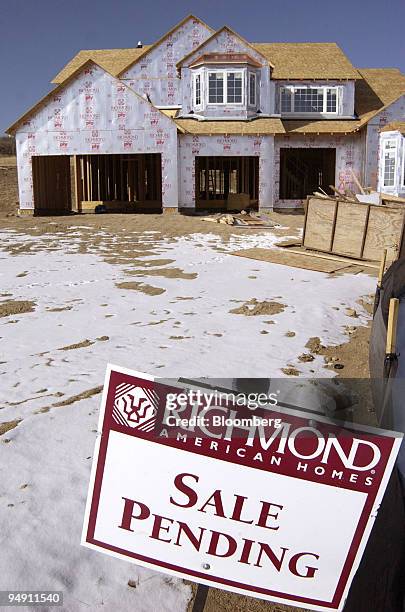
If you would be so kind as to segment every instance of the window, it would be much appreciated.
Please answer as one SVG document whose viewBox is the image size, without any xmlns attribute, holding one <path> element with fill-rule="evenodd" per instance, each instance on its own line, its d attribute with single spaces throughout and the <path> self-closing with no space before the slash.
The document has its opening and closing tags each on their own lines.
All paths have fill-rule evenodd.
<svg viewBox="0 0 405 612">
<path fill-rule="evenodd" d="M 242 72 L 227 72 L 227 103 L 242 103 Z"/>
<path fill-rule="evenodd" d="M 209 87 L 209 91 L 208 102 L 211 104 L 220 103 L 224 103 L 224 77 L 223 73 L 210 72 L 208 78 Z"/>
<path fill-rule="evenodd" d="M 195 106 L 200 106 L 201 104 L 201 76 L 202 75 L 199 74 L 195 75 L 195 77 L 194 85 L 195 85 L 194 89 L 195 101 Z"/>
<path fill-rule="evenodd" d="M 405 138 L 402 136 L 398 142 L 397 140 L 397 163 L 399 163 L 399 159 L 401 158 L 401 171 L 400 188 L 399 188 L 401 192 L 403 192 L 405 187 Z"/>
<path fill-rule="evenodd" d="M 386 187 L 391 187 L 395 186 L 396 157 L 396 140 L 388 140 L 384 143 L 383 152 L 383 185 Z"/>
<path fill-rule="evenodd" d="M 323 110 L 323 103 L 324 93 L 323 89 L 309 88 L 300 88 L 294 90 L 294 112 L 312 112 L 321 113 Z"/>
<path fill-rule="evenodd" d="M 335 113 L 337 112 L 337 89 L 335 88 L 329 88 L 327 89 L 326 102 L 326 112 Z"/>
<path fill-rule="evenodd" d="M 208 72 L 208 104 L 222 104 L 226 103 L 231 104 L 243 104 L 243 72 L 225 71 L 219 72 Z"/>
<path fill-rule="evenodd" d="M 328 113 L 333 114 L 338 114 L 338 87 L 332 87 L 334 88 L 305 86 L 299 87 L 290 86 L 288 87 L 282 87 L 280 91 L 280 103 L 281 113 L 291 113 L 304 114 L 311 113 L 324 114 Z"/>
<path fill-rule="evenodd" d="M 292 112 L 293 109 L 292 104 L 292 89 L 288 88 L 282 88 L 281 91 L 281 112 Z"/>
<path fill-rule="evenodd" d="M 256 74 L 251 72 L 249 74 L 249 105 L 252 106 L 256 106 Z"/>
</svg>

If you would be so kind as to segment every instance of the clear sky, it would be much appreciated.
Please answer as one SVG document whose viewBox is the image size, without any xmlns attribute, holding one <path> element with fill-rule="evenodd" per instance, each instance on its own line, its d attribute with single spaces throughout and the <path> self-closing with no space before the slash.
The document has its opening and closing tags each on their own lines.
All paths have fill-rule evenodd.
<svg viewBox="0 0 405 612">
<path fill-rule="evenodd" d="M 405 72 L 405 0 L 203 0 L 142 0 L 0 0 L 0 133 L 17 118 L 51 89 L 50 79 L 81 49 L 134 47 L 139 39 L 146 44 L 153 42 L 188 14 L 195 14 L 215 29 L 227 24 L 251 42 L 296 41 L 337 42 L 356 67 L 398 67 Z"/>
</svg>

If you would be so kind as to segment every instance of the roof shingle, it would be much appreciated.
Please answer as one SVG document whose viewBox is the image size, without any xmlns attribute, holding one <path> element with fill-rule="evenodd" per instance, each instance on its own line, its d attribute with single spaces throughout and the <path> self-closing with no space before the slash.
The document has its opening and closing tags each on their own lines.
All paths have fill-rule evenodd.
<svg viewBox="0 0 405 612">
<path fill-rule="evenodd" d="M 359 73 L 336 43 L 308 43 L 253 43 L 252 46 L 263 55 L 273 64 L 272 78 L 281 80 L 296 79 L 300 80 L 309 79 L 356 79 L 361 78 Z"/>
</svg>

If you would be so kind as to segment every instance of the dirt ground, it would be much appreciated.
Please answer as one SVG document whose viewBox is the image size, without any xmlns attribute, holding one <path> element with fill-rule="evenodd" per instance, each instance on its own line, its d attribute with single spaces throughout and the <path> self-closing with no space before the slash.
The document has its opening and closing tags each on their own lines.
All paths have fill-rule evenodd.
<svg viewBox="0 0 405 612">
<path fill-rule="evenodd" d="M 225 225 L 204 222 L 197 217 L 180 215 L 176 213 L 166 213 L 162 215 L 75 215 L 63 217 L 17 217 L 14 201 L 15 191 L 10 173 L 14 173 L 13 158 L 0 158 L 0 229 L 10 229 L 37 238 L 41 244 L 49 240 L 49 248 L 53 250 L 57 248 L 54 244 L 55 236 L 59 234 L 65 237 L 71 233 L 77 235 L 79 226 L 81 239 L 80 252 L 84 253 L 88 252 L 88 247 L 100 247 L 100 255 L 109 263 L 124 264 L 134 262 L 134 254 L 128 255 L 126 239 L 128 232 L 138 231 L 159 232 L 159 237 L 174 238 L 195 233 L 212 233 L 220 236 L 225 243 L 232 234 L 253 231 Z M 335 347 L 323 347 L 318 338 L 312 338 L 307 347 L 307 352 L 302 355 L 302 360 L 311 360 L 311 355 L 318 354 L 325 356 L 325 367 L 334 369 L 338 376 L 346 378 L 365 378 L 369 376 L 368 357 L 369 327 L 360 327 L 347 330 L 347 342 Z M 211 588 L 203 612 L 293 612 L 297 609 L 234 594 Z M 303 215 L 295 213 L 270 213 L 269 218 L 282 226 L 273 232 L 281 238 L 286 237 L 299 237 L 303 222 Z M 260 304 L 241 305 L 240 314 L 252 314 L 252 309 L 268 308 L 264 314 L 273 314 L 283 309 L 283 304 Z M 2 305 L 6 315 L 14 309 L 18 312 L 31 309 L 31 304 L 6 302 Z M 9 248 L 10 255 L 33 251 L 33 242 Z M 136 279 L 128 283 L 136 290 L 141 290 Z M 115 240 L 113 244 L 105 239 L 105 235 L 114 236 Z M 174 269 L 173 274 L 181 274 L 182 270 Z M 369 296 L 369 303 L 365 304 L 369 310 L 372 296 Z M 60 350 L 69 350 L 71 346 L 65 346 Z M 15 426 L 14 423 L 5 424 L 9 428 Z M 144 249 L 138 256 L 148 254 Z M 190 612 L 194 602 L 190 602 Z M 194 594 L 197 588 L 193 585 Z M 106 245 L 111 247 L 106 251 Z"/>
</svg>

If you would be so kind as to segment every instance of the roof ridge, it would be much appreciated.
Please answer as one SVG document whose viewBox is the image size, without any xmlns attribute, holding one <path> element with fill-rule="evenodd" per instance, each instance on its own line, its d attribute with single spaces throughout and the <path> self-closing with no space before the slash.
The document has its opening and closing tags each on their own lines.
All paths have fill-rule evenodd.
<svg viewBox="0 0 405 612">
<path fill-rule="evenodd" d="M 119 77 L 130 68 L 143 57 L 143 55 L 155 48 L 165 40 L 169 36 L 181 27 L 191 19 L 197 21 L 211 31 L 214 32 L 213 28 L 212 28 L 207 24 L 199 18 L 192 14 L 189 14 L 179 22 L 176 24 L 154 42 L 150 45 L 148 49 L 145 49 L 145 53 L 141 53 L 139 57 L 132 61 L 125 67 L 119 72 L 117 76 Z"/>
</svg>

